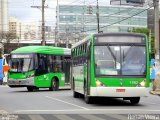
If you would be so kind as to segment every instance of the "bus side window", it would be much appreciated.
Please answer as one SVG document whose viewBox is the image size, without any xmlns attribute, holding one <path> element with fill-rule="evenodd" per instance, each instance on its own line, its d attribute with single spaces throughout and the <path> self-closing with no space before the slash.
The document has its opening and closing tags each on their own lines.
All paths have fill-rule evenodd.
<svg viewBox="0 0 160 120">
<path fill-rule="evenodd" d="M 53 68 L 53 60 L 52 62 L 53 59 L 51 55 L 48 55 L 47 65 L 48 67 L 48 72 L 52 72 Z"/>
<path fill-rule="evenodd" d="M 54 70 L 56 72 L 62 72 L 62 61 L 61 56 L 56 56 L 56 58 Z"/>
<path fill-rule="evenodd" d="M 38 68 L 40 72 L 40 74 L 43 74 L 44 72 L 44 74 L 48 72 L 47 63 L 47 56 L 45 55 L 40 55 L 39 58 L 38 66 L 39 64 Z"/>
<path fill-rule="evenodd" d="M 34 58 L 34 65 L 35 69 L 38 69 L 38 55 L 36 54 Z"/>
</svg>

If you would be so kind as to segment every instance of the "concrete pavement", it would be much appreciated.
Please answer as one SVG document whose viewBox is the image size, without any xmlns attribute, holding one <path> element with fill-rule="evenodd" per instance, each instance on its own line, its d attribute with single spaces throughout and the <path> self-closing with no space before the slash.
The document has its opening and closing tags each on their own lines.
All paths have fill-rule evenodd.
<svg viewBox="0 0 160 120">
<path fill-rule="evenodd" d="M 151 82 L 150 84 L 150 88 L 149 93 L 153 95 L 160 95 L 160 89 L 159 85 L 156 85 L 156 88 L 157 89 L 153 90 L 153 86 Z"/>
</svg>

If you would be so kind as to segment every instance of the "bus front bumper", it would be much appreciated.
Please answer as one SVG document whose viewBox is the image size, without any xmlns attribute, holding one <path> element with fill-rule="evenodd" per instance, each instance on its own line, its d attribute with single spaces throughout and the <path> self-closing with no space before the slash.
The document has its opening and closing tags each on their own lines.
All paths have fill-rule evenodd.
<svg viewBox="0 0 160 120">
<path fill-rule="evenodd" d="M 149 90 L 149 88 L 143 87 L 91 87 L 90 91 L 90 95 L 88 96 L 92 96 L 107 97 L 139 97 L 148 96 Z"/>
<path fill-rule="evenodd" d="M 12 86 L 17 87 L 15 86 L 20 87 L 23 86 L 21 87 L 28 86 L 34 86 L 34 78 L 28 78 L 24 80 L 16 79 L 8 79 L 8 86 Z"/>
</svg>

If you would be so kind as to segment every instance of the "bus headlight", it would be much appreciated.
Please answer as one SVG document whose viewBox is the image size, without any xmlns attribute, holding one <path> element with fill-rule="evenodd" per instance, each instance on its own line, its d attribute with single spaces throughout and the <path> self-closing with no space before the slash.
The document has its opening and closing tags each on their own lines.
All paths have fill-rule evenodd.
<svg viewBox="0 0 160 120">
<path fill-rule="evenodd" d="M 137 87 L 145 87 L 146 83 L 146 80 L 144 80 L 138 84 Z"/>
<path fill-rule="evenodd" d="M 96 86 L 98 87 L 100 87 L 105 86 L 98 80 L 96 80 Z"/>
</svg>

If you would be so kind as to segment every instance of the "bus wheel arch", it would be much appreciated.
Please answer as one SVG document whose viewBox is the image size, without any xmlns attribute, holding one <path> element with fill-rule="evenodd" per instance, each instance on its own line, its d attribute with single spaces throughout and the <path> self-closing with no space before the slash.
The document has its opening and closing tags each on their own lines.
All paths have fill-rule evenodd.
<svg viewBox="0 0 160 120">
<path fill-rule="evenodd" d="M 51 91 L 58 91 L 59 89 L 59 81 L 58 77 L 54 76 L 51 81 L 51 87 L 48 89 Z"/>
</svg>

